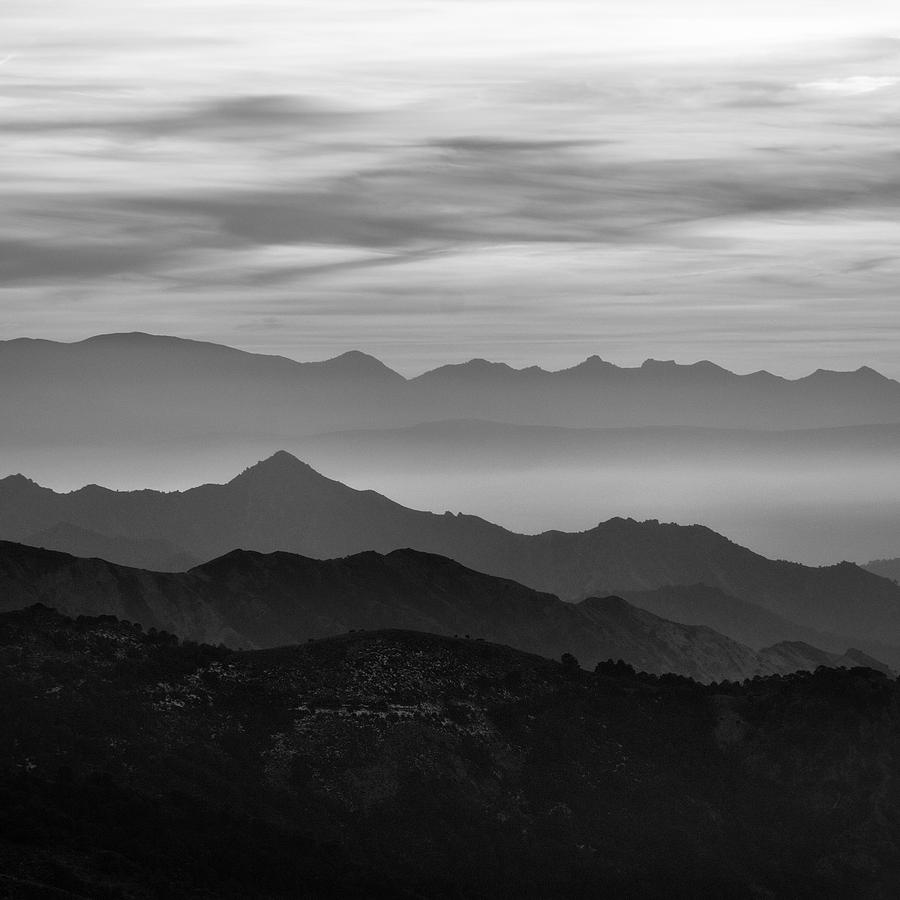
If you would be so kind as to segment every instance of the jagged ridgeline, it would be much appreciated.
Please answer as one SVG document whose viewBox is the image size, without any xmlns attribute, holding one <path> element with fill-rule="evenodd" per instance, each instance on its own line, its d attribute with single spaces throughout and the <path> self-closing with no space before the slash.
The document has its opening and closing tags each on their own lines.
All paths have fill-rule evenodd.
<svg viewBox="0 0 900 900">
<path fill-rule="evenodd" d="M 0 857 L 5 897 L 430 897 L 563 896 L 894 897 L 900 889 L 899 687 L 883 674 L 862 667 L 707 686 L 675 676 L 640 676 L 623 663 L 601 663 L 597 673 L 477 640 L 401 631 L 361 632 L 280 649 L 244 653 L 187 642 L 107 617 L 72 620 L 40 606 L 0 615 L 0 666 L 4 723 L 0 735 Z"/>
</svg>

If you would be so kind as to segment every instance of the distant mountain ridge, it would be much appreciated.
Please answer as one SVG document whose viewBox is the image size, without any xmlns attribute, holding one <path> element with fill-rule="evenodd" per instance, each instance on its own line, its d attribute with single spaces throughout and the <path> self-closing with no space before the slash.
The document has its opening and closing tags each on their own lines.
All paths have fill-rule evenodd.
<svg viewBox="0 0 900 900">
<path fill-rule="evenodd" d="M 206 342 L 137 333 L 101 335 L 71 344 L 22 338 L 0 343 L 0 376 L 4 385 L 0 415 L 17 417 L 19 440 L 95 438 L 177 440 L 205 434 L 305 436 L 326 430 L 366 427 L 394 427 L 439 419 L 480 418 L 518 423 L 586 427 L 642 425 L 692 425 L 717 427 L 788 428 L 900 422 L 900 384 L 865 366 L 852 372 L 817 371 L 793 381 L 764 371 L 740 376 L 707 361 L 687 365 L 649 359 L 640 367 L 622 368 L 594 357 L 566 370 L 548 371 L 535 366 L 519 369 L 482 360 L 443 366 L 408 380 L 370 355 L 355 350 L 326 361 L 301 363 L 282 357 L 254 354 Z"/>
<path fill-rule="evenodd" d="M 0 538 L 17 541 L 60 522 L 146 541 L 163 540 L 196 558 L 210 559 L 238 546 L 263 552 L 284 550 L 318 558 L 333 558 L 369 550 L 385 552 L 408 547 L 449 557 L 466 566 L 572 600 L 680 585 L 704 584 L 818 633 L 849 636 L 858 647 L 877 656 L 883 644 L 900 644 L 900 587 L 850 563 L 818 568 L 762 557 L 701 526 L 681 526 L 614 518 L 587 531 L 575 533 L 552 531 L 537 535 L 519 535 L 474 516 L 429 513 L 408 509 L 374 492 L 356 490 L 321 475 L 288 453 L 280 452 L 246 470 L 225 485 L 208 484 L 184 492 L 112 491 L 95 486 L 60 495 L 19 475 L 0 480 Z M 843 637 L 823 648 L 841 653 L 847 645 Z"/>
</svg>

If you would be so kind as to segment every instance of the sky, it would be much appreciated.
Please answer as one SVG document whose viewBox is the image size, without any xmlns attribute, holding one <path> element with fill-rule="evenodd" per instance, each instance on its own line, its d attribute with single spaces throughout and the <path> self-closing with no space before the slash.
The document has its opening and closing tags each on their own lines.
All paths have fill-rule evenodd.
<svg viewBox="0 0 900 900">
<path fill-rule="evenodd" d="M 628 366 L 650 357 L 688 362 L 708 358 L 737 371 L 769 370 L 788 376 L 867 365 L 900 378 L 900 6 L 872 0 L 710 1 L 698 0 L 154 0 L 3 0 L 0 20 L 0 339 L 26 335 L 73 341 L 97 333 L 140 330 L 203 339 L 299 359 L 321 359 L 358 347 L 406 374 L 475 356 L 560 369 L 594 353 Z"/>
</svg>

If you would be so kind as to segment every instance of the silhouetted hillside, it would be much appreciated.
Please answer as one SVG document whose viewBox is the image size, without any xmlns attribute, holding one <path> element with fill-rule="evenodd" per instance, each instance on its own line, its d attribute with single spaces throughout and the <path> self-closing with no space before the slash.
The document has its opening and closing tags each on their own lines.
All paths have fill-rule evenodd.
<svg viewBox="0 0 900 900">
<path fill-rule="evenodd" d="M 706 584 L 746 602 L 753 603 L 804 628 L 864 641 L 889 642 L 900 634 L 900 587 L 848 563 L 819 568 L 767 559 L 702 526 L 683 526 L 616 518 L 578 534 L 553 531 L 533 536 L 516 534 L 477 517 L 412 511 L 374 492 L 356 490 L 322 476 L 289 454 L 280 451 L 223 485 L 210 484 L 182 492 L 117 492 L 94 486 L 60 495 L 17 475 L 0 481 L 0 537 L 18 541 L 62 521 L 82 528 L 144 540 L 162 540 L 197 558 L 212 558 L 239 546 L 264 552 L 286 550 L 317 558 L 333 558 L 372 549 L 382 553 L 406 547 L 450 557 L 476 570 L 511 579 L 569 600 L 680 585 Z"/>
<path fill-rule="evenodd" d="M 897 683 L 870 669 L 832 670 L 709 688 L 671 676 L 637 676 L 624 664 L 604 663 L 596 674 L 492 644 L 402 631 L 361 633 L 250 654 L 188 644 L 108 618 L 73 621 L 40 607 L 0 616 L 0 663 L 4 726 L 0 733 L 0 853 L 4 889 L 14 896 L 154 898 L 173 897 L 709 897 L 894 898 L 900 890 L 900 692 Z"/>
<path fill-rule="evenodd" d="M 647 673 L 673 672 L 706 681 L 794 671 L 794 662 L 773 661 L 706 627 L 677 624 L 637 609 L 618 597 L 592 598 L 579 604 L 565 604 L 553 595 L 536 592 L 517 583 L 474 572 L 447 558 L 402 549 L 383 556 L 372 552 L 324 562 L 282 552 L 266 555 L 240 549 L 182 574 L 149 572 L 0 541 L 0 610 L 17 609 L 41 602 L 73 615 L 110 614 L 195 640 L 239 647 L 269 647 L 347 632 L 353 629 L 405 628 L 485 639 L 554 658 L 571 651 L 588 666 L 606 658 L 621 658 Z M 814 663 L 822 664 L 828 655 L 823 653 Z"/>
</svg>

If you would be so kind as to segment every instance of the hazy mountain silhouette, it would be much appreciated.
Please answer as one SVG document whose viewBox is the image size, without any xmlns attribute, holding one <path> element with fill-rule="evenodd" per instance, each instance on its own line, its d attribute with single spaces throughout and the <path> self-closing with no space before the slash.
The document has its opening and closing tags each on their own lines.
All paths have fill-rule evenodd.
<svg viewBox="0 0 900 900">
<path fill-rule="evenodd" d="M 590 426 L 660 425 L 753 428 L 798 428 L 900 421 L 900 385 L 865 366 L 854 372 L 834 372 L 819 370 L 804 378 L 789 380 L 763 372 L 740 376 L 707 361 L 686 365 L 649 359 L 637 368 L 621 368 L 593 356 L 573 368 L 551 373 L 534 366 L 519 370 L 477 359 L 460 365 L 445 366 L 412 379 L 411 383 L 428 398 L 431 407 L 444 413 L 443 418 L 477 418 L 527 424 Z M 862 406 L 851 410 L 856 398 Z"/>
<path fill-rule="evenodd" d="M 575 428 L 508 424 L 473 420 L 453 420 L 392 429 L 357 429 L 313 436 L 292 443 L 287 448 L 327 475 L 350 484 L 371 487 L 409 506 L 432 509 L 462 509 L 524 533 L 555 527 L 576 531 L 618 514 L 688 523 L 701 522 L 764 555 L 782 557 L 814 565 L 892 555 L 900 507 L 900 425 L 873 425 L 788 431 L 681 427 Z M 522 481 L 530 485 L 526 496 L 519 496 Z M 223 475 L 230 470 L 222 465 L 216 470 Z"/>
<path fill-rule="evenodd" d="M 730 595 L 718 588 L 702 584 L 689 585 L 670 585 L 651 590 L 625 592 L 624 597 L 632 604 L 662 617 L 687 624 L 706 625 L 758 651 L 773 644 L 813 645 L 837 650 L 849 644 L 846 637 L 801 626 L 758 605 Z M 890 636 L 885 635 L 882 642 L 870 640 L 865 642 L 866 648 L 877 657 L 897 659 L 897 647 L 889 644 Z"/>
<path fill-rule="evenodd" d="M 143 539 L 106 535 L 66 523 L 61 523 L 26 537 L 23 543 L 37 547 L 66 552 L 74 556 L 100 558 L 106 560 L 116 560 L 119 564 L 132 567 L 154 569 L 160 571 L 183 571 L 197 565 L 201 560 L 178 549 L 168 542 L 156 539 Z"/>
<path fill-rule="evenodd" d="M 184 573 L 172 574 L 146 571 L 0 541 L 0 611 L 21 608 L 40 602 L 72 615 L 109 614 L 196 640 L 240 647 L 268 647 L 347 632 L 352 629 L 405 628 L 444 634 L 470 635 L 554 658 L 569 651 L 591 667 L 601 660 L 619 657 L 645 672 L 682 674 L 703 681 L 743 678 L 812 667 L 802 654 L 775 650 L 758 653 L 706 627 L 681 625 L 640 610 L 618 597 L 592 598 L 573 605 L 510 581 L 478 573 L 446 558 L 404 549 L 384 555 L 368 552 L 335 560 L 316 560 L 282 552 L 267 554 L 237 550 Z M 840 657 L 815 650 L 814 664 L 841 663 Z"/>
<path fill-rule="evenodd" d="M 17 897 L 423 898 L 552 897 L 862 897 L 886 900 L 900 892 L 900 806 L 897 802 L 900 686 L 871 668 L 832 669 L 708 688 L 675 676 L 637 675 L 626 666 L 604 663 L 594 673 L 489 643 L 403 631 L 357 633 L 290 647 L 242 653 L 188 644 L 108 618 L 73 621 L 42 607 L 0 615 L 4 727 L 0 733 L 0 847 L 3 895 Z"/>
<path fill-rule="evenodd" d="M 552 531 L 537 535 L 518 535 L 477 517 L 412 511 L 374 492 L 356 490 L 322 476 L 289 454 L 280 452 L 245 471 L 225 485 L 209 484 L 183 492 L 111 491 L 94 485 L 60 495 L 19 475 L 0 480 L 0 537 L 17 541 L 61 521 L 83 528 L 137 538 L 165 540 L 197 558 L 213 558 L 237 546 L 260 551 L 286 550 L 318 558 L 332 558 L 368 550 L 384 552 L 407 547 L 451 557 L 466 566 L 572 600 L 677 585 L 707 584 L 815 631 L 848 636 L 870 653 L 868 641 L 887 642 L 900 633 L 900 587 L 850 563 L 818 568 L 764 558 L 699 525 L 683 526 L 614 518 L 579 534 Z M 825 647 L 843 651 L 846 645 Z"/>
<path fill-rule="evenodd" d="M 853 372 L 819 371 L 794 381 L 762 372 L 740 376 L 706 361 L 688 365 L 651 360 L 636 368 L 621 368 L 593 357 L 570 369 L 550 373 L 535 366 L 519 370 L 482 360 L 445 366 L 408 380 L 368 355 L 354 351 L 324 362 L 298 363 L 285 358 L 248 353 L 209 343 L 142 334 L 111 334 L 69 344 L 22 338 L 0 343 L 0 376 L 4 385 L 0 414 L 4 421 L 17 421 L 17 441 L 70 442 L 76 440 L 179 440 L 205 435 L 301 436 L 336 428 L 388 427 L 438 419 L 477 418 L 529 424 L 588 426 L 661 425 L 755 428 L 792 428 L 900 422 L 900 384 L 865 367 Z"/>
<path fill-rule="evenodd" d="M 863 568 L 879 576 L 890 579 L 894 581 L 900 581 L 900 558 L 892 558 L 890 559 L 879 559 L 868 562 Z"/>
</svg>

